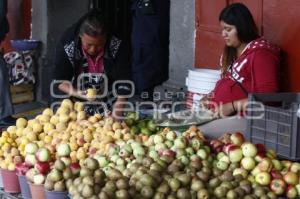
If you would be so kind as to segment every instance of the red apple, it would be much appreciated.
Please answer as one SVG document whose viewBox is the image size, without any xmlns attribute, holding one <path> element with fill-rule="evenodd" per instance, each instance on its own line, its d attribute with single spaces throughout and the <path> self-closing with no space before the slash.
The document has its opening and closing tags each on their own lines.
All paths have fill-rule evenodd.
<svg viewBox="0 0 300 199">
<path fill-rule="evenodd" d="M 215 148 L 215 150 L 217 153 L 222 152 L 223 148 L 223 146 L 218 146 L 220 147 Z"/>
<path fill-rule="evenodd" d="M 171 157 L 175 157 L 176 155 L 176 154 L 173 150 L 167 149 L 165 150 L 163 150 L 163 154 L 162 155 L 170 156 Z"/>
<path fill-rule="evenodd" d="M 258 165 L 259 169 L 264 172 L 270 172 L 272 170 L 273 166 L 272 161 L 268 158 L 264 158 Z"/>
<path fill-rule="evenodd" d="M 299 183 L 299 177 L 296 173 L 292 172 L 291 173 L 290 171 L 286 173 L 283 177 L 284 181 L 288 184 L 291 185 L 295 185 Z"/>
<path fill-rule="evenodd" d="M 266 151 L 265 145 L 258 143 L 259 144 L 255 144 L 256 148 L 257 148 L 257 152 L 265 155 Z"/>
<path fill-rule="evenodd" d="M 50 170 L 50 164 L 47 162 L 37 162 L 39 163 L 35 164 L 35 168 L 39 173 L 43 174 L 47 174 Z"/>
<path fill-rule="evenodd" d="M 243 157 L 243 154 L 241 148 L 237 146 L 234 146 L 230 148 L 229 151 L 229 157 L 230 161 L 234 163 L 236 162 L 240 162 Z"/>
<path fill-rule="evenodd" d="M 19 156 L 15 156 L 13 159 L 14 164 L 22 163 L 23 162 L 23 158 L 22 157 L 18 155 Z"/>
<path fill-rule="evenodd" d="M 35 143 L 28 143 L 27 145 L 26 143 L 25 150 L 26 154 L 35 154 L 36 153 L 38 149 L 38 145 Z"/>
<path fill-rule="evenodd" d="M 258 152 L 260 153 L 256 153 L 258 154 L 254 157 L 256 162 L 260 162 L 266 157 L 264 153 Z"/>
<path fill-rule="evenodd" d="M 78 163 L 71 163 L 70 166 L 71 170 L 73 175 L 78 175 L 80 171 L 80 164 Z"/>
<path fill-rule="evenodd" d="M 214 139 L 216 140 L 211 140 L 210 142 L 210 146 L 215 150 L 217 148 L 224 145 L 223 144 L 220 140 Z"/>
<path fill-rule="evenodd" d="M 244 143 L 245 139 L 243 134 L 239 132 L 235 132 L 237 133 L 233 133 L 230 137 L 230 139 L 232 143 L 237 145 L 240 146 Z"/>
<path fill-rule="evenodd" d="M 255 177 L 255 181 L 259 184 L 263 186 L 268 185 L 270 184 L 271 178 L 270 174 L 267 172 L 260 172 L 262 173 L 258 173 Z"/>
<path fill-rule="evenodd" d="M 229 154 L 230 148 L 234 147 L 238 146 L 237 145 L 230 143 L 223 145 L 223 152 L 227 154 Z"/>
<path fill-rule="evenodd" d="M 98 150 L 98 149 L 94 147 L 90 147 L 89 150 L 89 155 L 93 155 L 92 156 L 96 154 Z M 124 157 L 124 156 L 123 155 L 123 157 Z"/>
<path fill-rule="evenodd" d="M 295 198 L 299 195 L 298 194 L 296 187 L 289 185 L 287 188 L 286 193 L 286 197 L 289 198 Z"/>
<path fill-rule="evenodd" d="M 48 162 L 50 159 L 50 151 L 46 148 L 40 148 L 36 153 L 36 159 L 40 162 Z"/>
<path fill-rule="evenodd" d="M 18 175 L 25 175 L 26 173 L 30 168 L 31 167 L 26 166 L 25 162 L 21 163 L 17 163 L 16 166 L 16 171 Z"/>
<path fill-rule="evenodd" d="M 243 152 L 243 155 L 246 157 L 255 157 L 257 153 L 257 149 L 255 145 L 249 142 L 244 142 L 246 143 L 243 143 L 241 147 Z"/>
<path fill-rule="evenodd" d="M 31 154 L 27 154 L 25 157 L 25 162 L 26 166 L 33 167 L 37 162 L 35 155 Z"/>
<path fill-rule="evenodd" d="M 57 153 L 58 156 L 62 157 L 66 156 L 70 156 L 71 150 L 69 145 L 65 143 L 62 143 L 61 145 L 60 143 L 56 149 Z"/>
<path fill-rule="evenodd" d="M 273 179 L 283 179 L 283 177 L 279 171 L 275 169 L 272 169 L 271 171 L 271 175 Z"/>
<path fill-rule="evenodd" d="M 273 179 L 270 184 L 270 188 L 272 192 L 273 191 L 276 195 L 281 195 L 285 192 L 286 188 L 286 183 L 281 179 Z"/>
<path fill-rule="evenodd" d="M 256 164 L 255 160 L 251 157 L 245 157 L 241 160 L 241 164 L 243 168 L 249 171 L 254 169 L 256 165 Z"/>
</svg>

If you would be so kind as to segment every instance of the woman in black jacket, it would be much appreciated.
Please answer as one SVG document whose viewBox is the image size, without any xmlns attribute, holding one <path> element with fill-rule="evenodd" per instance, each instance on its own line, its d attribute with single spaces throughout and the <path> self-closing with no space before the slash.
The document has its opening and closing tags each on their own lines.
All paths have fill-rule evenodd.
<svg viewBox="0 0 300 199">
<path fill-rule="evenodd" d="M 114 103 L 114 108 L 120 110 L 125 99 L 123 96 L 131 94 L 132 87 L 127 83 L 123 82 L 131 79 L 131 65 L 129 45 L 124 41 L 109 33 L 103 15 L 97 10 L 92 10 L 84 16 L 76 23 L 66 30 L 57 46 L 55 60 L 54 81 L 58 86 L 58 90 L 73 97 L 86 100 L 86 90 L 89 88 L 97 89 L 98 93 L 103 94 L 101 98 L 101 102 L 105 102 L 110 109 Z M 96 112 L 102 112 L 103 107 L 97 107 Z M 124 81 L 114 85 L 118 81 Z M 95 110 L 91 110 L 91 114 L 96 111 Z"/>
</svg>

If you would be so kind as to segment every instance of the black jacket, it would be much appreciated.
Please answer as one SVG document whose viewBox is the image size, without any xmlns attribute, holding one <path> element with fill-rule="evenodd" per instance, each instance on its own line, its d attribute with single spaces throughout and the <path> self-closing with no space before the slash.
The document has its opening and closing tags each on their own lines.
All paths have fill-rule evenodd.
<svg viewBox="0 0 300 199">
<path fill-rule="evenodd" d="M 56 52 L 55 63 L 55 67 L 53 77 L 54 80 L 67 80 L 71 81 L 75 83 L 78 75 L 77 72 L 79 67 L 81 67 L 86 61 L 82 53 L 81 48 L 81 42 L 79 36 L 79 29 L 81 24 L 85 18 L 85 15 L 76 23 L 65 31 L 65 32 L 57 45 Z M 117 36 L 110 35 L 107 41 L 104 52 L 104 72 L 108 78 L 108 87 L 110 91 L 113 83 L 117 80 L 131 80 L 131 67 L 130 46 L 128 43 L 116 37 Z M 125 95 L 129 94 L 131 92 L 131 88 L 126 84 L 118 84 L 117 90 L 118 94 Z"/>
</svg>

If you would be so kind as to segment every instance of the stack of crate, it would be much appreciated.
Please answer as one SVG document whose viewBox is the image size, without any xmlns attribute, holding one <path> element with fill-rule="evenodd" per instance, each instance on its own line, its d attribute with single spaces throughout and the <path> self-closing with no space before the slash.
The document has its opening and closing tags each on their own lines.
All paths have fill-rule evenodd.
<svg viewBox="0 0 300 199">
<path fill-rule="evenodd" d="M 11 85 L 10 88 L 11 95 L 12 99 L 12 103 L 15 105 L 19 104 L 23 104 L 28 103 L 34 101 L 34 86 L 31 84 L 21 84 L 19 85 Z"/>
</svg>

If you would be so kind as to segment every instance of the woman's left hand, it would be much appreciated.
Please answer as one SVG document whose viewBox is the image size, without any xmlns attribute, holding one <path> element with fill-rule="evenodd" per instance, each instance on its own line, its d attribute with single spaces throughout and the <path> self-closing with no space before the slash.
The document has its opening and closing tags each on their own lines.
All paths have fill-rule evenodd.
<svg viewBox="0 0 300 199">
<path fill-rule="evenodd" d="M 232 102 L 228 102 L 230 103 L 222 104 L 221 104 L 218 106 L 213 110 L 215 114 L 216 117 L 219 118 L 223 118 L 230 115 L 234 112 L 234 109 L 232 105 Z"/>
</svg>

